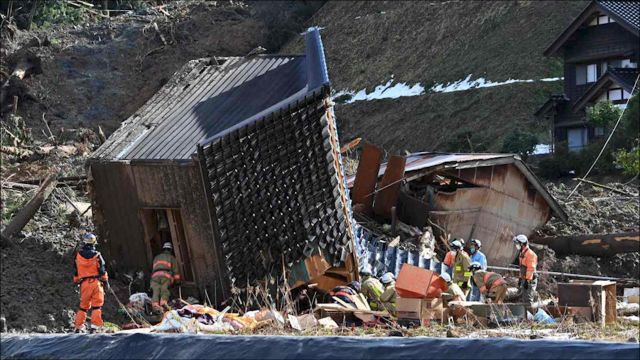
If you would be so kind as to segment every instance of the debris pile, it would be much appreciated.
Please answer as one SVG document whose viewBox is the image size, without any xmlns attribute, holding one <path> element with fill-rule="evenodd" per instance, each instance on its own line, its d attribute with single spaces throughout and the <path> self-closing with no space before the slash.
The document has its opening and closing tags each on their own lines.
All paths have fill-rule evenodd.
<svg viewBox="0 0 640 360">
<path fill-rule="evenodd" d="M 540 227 L 537 231 L 538 236 L 554 236 L 584 234 L 602 234 L 638 231 L 640 227 L 637 216 L 640 212 L 640 200 L 637 187 L 616 183 L 606 185 L 631 195 L 627 196 L 602 188 L 586 184 L 582 184 L 572 196 L 568 198 L 574 186 L 562 184 L 547 183 L 546 186 L 548 190 L 561 205 L 568 214 L 570 221 L 565 223 L 556 218 L 552 218 L 548 223 Z"/>
</svg>

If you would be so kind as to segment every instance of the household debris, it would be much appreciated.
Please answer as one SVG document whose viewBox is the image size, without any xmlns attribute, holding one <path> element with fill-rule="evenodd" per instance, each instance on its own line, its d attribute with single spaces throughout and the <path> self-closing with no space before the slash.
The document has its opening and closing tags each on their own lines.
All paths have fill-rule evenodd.
<svg viewBox="0 0 640 360">
<path fill-rule="evenodd" d="M 428 225 L 433 225 L 441 237 L 445 232 L 453 238 L 480 238 L 489 263 L 500 266 L 510 264 L 515 257 L 515 248 L 510 244 L 512 237 L 518 233 L 530 235 L 553 216 L 567 222 L 567 214 L 531 171 L 517 156 L 508 154 L 472 154 L 416 153 L 405 156 L 391 156 L 387 163 L 381 164 L 380 150 L 370 145 L 365 145 L 355 177 L 348 178 L 347 183 L 353 190 L 354 213 L 362 226 L 374 227 L 366 217 L 371 217 L 374 222 L 391 224 L 391 229 L 395 229 L 398 223 L 404 223 L 421 229 Z M 441 254 L 447 250 L 447 241 L 443 239 L 438 247 Z M 370 169 L 381 168 L 376 174 Z M 373 199 L 372 211 L 369 205 Z"/>
</svg>

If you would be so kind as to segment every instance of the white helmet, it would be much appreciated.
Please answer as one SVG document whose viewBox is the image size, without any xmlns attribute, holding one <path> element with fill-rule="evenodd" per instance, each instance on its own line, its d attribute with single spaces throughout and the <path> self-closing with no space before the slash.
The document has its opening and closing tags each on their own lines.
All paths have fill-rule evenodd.
<svg viewBox="0 0 640 360">
<path fill-rule="evenodd" d="M 387 284 L 390 283 L 395 280 L 395 277 L 393 273 L 390 272 L 386 272 L 388 273 L 383 274 L 380 280 L 383 284 Z"/>
<path fill-rule="evenodd" d="M 513 238 L 513 242 L 522 244 L 526 244 L 528 243 L 528 239 L 526 235 L 520 234 Z"/>
<path fill-rule="evenodd" d="M 163 245 L 163 250 L 165 249 L 172 250 L 173 248 L 171 242 L 165 242 Z"/>
<path fill-rule="evenodd" d="M 97 237 L 92 233 L 86 233 L 82 235 L 82 239 L 85 244 L 94 245 L 95 245 L 97 241 Z"/>
<path fill-rule="evenodd" d="M 445 272 L 446 273 L 441 274 L 440 276 L 446 283 L 450 283 L 451 282 L 451 278 L 449 274 Z"/>
<path fill-rule="evenodd" d="M 463 249 L 463 242 L 462 242 L 458 239 L 455 240 L 451 242 L 451 247 L 455 249 Z"/>
</svg>

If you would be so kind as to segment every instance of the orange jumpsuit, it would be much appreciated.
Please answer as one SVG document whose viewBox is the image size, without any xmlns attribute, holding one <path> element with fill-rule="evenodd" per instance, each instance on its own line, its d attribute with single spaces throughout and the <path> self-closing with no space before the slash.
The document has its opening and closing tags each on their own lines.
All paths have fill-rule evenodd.
<svg viewBox="0 0 640 360">
<path fill-rule="evenodd" d="M 533 303 L 535 298 L 537 283 L 536 266 L 537 268 L 537 255 L 527 246 L 522 249 L 519 256 L 520 274 L 520 283 L 521 301 L 524 303 Z"/>
<path fill-rule="evenodd" d="M 82 329 L 85 324 L 87 316 L 87 311 L 91 311 L 91 321 L 92 327 L 98 327 L 103 326 L 102 313 L 102 307 L 104 303 L 104 291 L 102 282 L 108 280 L 108 275 L 105 269 L 104 261 L 100 253 L 96 251 L 94 246 L 90 245 L 86 245 L 83 249 L 76 254 L 75 263 L 75 267 L 74 284 L 80 284 L 80 303 L 78 311 L 75 318 L 75 327 L 77 330 Z"/>
</svg>

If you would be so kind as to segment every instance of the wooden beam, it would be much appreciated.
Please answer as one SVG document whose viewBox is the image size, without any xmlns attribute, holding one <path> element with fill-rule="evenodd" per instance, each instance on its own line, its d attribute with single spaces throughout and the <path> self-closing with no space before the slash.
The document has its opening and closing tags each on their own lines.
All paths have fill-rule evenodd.
<svg viewBox="0 0 640 360">
<path fill-rule="evenodd" d="M 619 233 L 599 235 L 580 235 L 538 238 L 533 237 L 530 242 L 548 246 L 559 255 L 568 255 L 572 254 L 581 255 L 603 257 L 613 256 L 619 253 L 627 253 L 640 252 L 640 232 L 629 232 L 627 233 Z"/>
<path fill-rule="evenodd" d="M 54 175 L 48 175 L 34 196 L 29 201 L 12 219 L 2 232 L 2 237 L 7 238 L 11 238 L 23 229 L 26 224 L 28 223 L 38 210 L 44 201 L 46 200 L 57 185 L 57 181 Z"/>
</svg>

